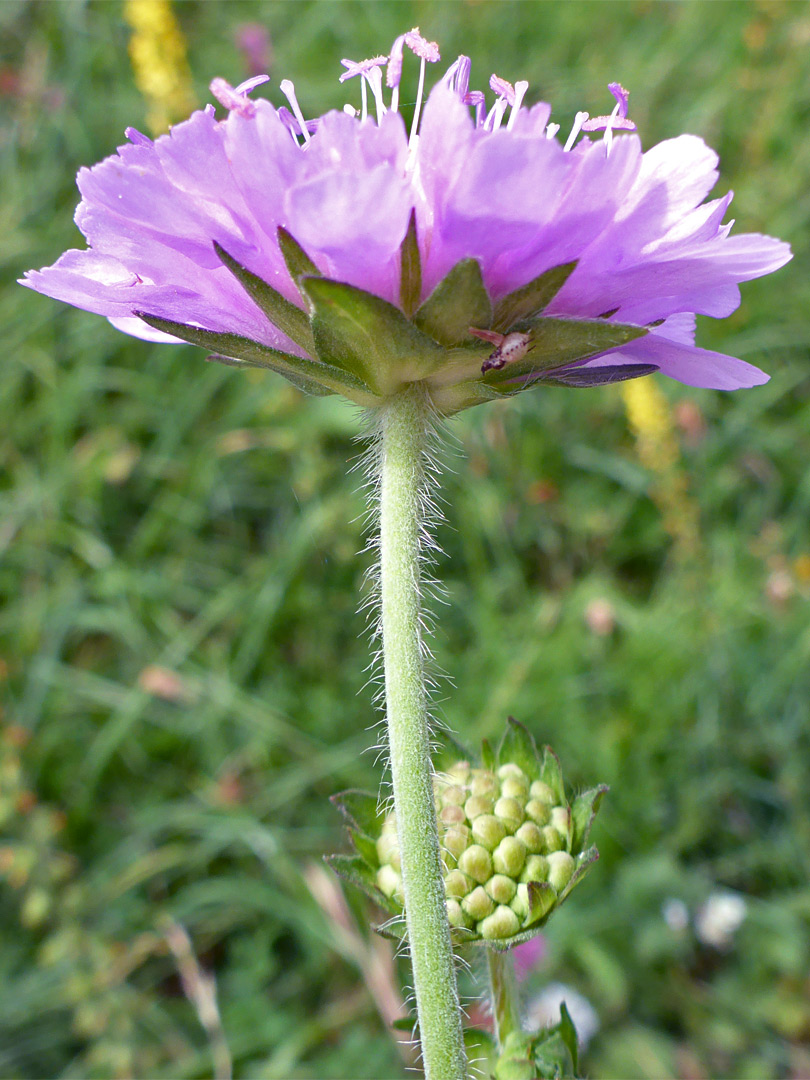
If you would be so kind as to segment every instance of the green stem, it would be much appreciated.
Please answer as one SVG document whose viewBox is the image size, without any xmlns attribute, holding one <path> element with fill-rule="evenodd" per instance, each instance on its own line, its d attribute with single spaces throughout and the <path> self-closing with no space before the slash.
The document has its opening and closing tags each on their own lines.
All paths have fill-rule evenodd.
<svg viewBox="0 0 810 1080">
<path fill-rule="evenodd" d="M 380 423 L 380 577 L 383 649 L 388 735 L 408 937 L 420 1032 L 423 1066 L 427 1080 L 464 1080 L 466 1071 L 462 1036 L 461 1017 L 443 883 L 433 788 L 420 616 L 420 566 L 424 529 L 425 465 L 426 445 L 431 429 L 430 406 L 418 385 L 400 392 L 383 410 Z"/>
<path fill-rule="evenodd" d="M 520 1024 L 518 994 L 514 968 L 514 962 L 510 952 L 499 952 L 492 949 L 486 949 L 488 966 L 492 1012 L 499 1049 L 503 1050 L 503 1045 L 507 1037 L 515 1030 L 520 1030 Z"/>
</svg>

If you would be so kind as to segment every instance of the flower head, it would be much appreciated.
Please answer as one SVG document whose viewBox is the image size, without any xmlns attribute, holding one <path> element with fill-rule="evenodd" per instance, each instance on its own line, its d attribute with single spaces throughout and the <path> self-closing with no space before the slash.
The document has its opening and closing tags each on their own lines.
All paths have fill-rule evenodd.
<svg viewBox="0 0 810 1080">
<path fill-rule="evenodd" d="M 732 390 L 765 382 L 767 375 L 746 362 L 694 346 L 695 315 L 725 317 L 739 305 L 739 282 L 769 273 L 791 258 L 787 244 L 759 234 L 729 235 L 731 225 L 722 223 L 732 195 L 704 203 L 717 178 L 717 156 L 695 135 L 681 135 L 643 152 L 622 86 L 609 85 L 617 104 L 609 115 L 590 118 L 580 111 L 564 143 L 547 104 L 523 105 L 528 84 L 492 76 L 490 108 L 482 91 L 469 89 L 470 59 L 459 56 L 422 104 L 426 65 L 439 61 L 439 49 L 415 29 L 397 39 L 389 55 L 362 61 L 344 60 L 343 80 L 359 80 L 361 105 L 307 120 L 290 81 L 280 84 L 289 106 L 249 97 L 259 78 L 235 88 L 218 78 L 210 88 L 227 113 L 221 120 L 211 104 L 153 142 L 133 129 L 117 154 L 77 175 L 82 198 L 75 219 L 90 246 L 64 253 L 53 266 L 26 274 L 23 285 L 109 318 L 120 330 L 152 340 L 182 340 L 205 346 L 226 363 L 269 367 L 312 393 L 339 392 L 363 405 L 377 405 L 407 383 L 422 381 L 439 411 L 448 413 L 542 383 L 589 387 L 659 371 L 686 384 Z M 403 65 L 410 53 L 420 60 L 419 92 L 410 131 L 397 107 Z"/>
<path fill-rule="evenodd" d="M 595 848 L 586 846 L 593 818 L 607 789 L 604 785 L 582 793 L 568 804 L 559 762 L 547 746 L 541 759 L 529 731 L 511 717 L 496 752 L 484 744 L 481 765 L 459 760 L 434 778 L 434 796 L 438 819 L 447 913 L 456 940 L 461 943 L 481 943 L 501 951 L 534 939 L 555 909 L 565 900 L 599 856 Z M 379 905 L 396 917 L 403 909 L 402 868 L 395 813 L 381 814 L 375 796 L 349 791 L 334 798 L 348 819 L 356 855 L 330 857 L 333 868 L 369 894 Z M 393 934 L 402 930 L 395 918 L 388 928 Z"/>
</svg>

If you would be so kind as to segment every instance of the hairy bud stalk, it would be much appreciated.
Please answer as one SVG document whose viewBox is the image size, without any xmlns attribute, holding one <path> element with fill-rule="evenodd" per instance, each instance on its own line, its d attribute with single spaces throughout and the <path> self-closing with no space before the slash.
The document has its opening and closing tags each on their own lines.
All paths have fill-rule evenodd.
<svg viewBox="0 0 810 1080">
<path fill-rule="evenodd" d="M 420 564 L 423 555 L 427 474 L 426 449 L 432 426 L 430 404 L 419 385 L 400 391 L 382 411 L 379 421 L 379 582 L 387 725 L 397 829 L 397 843 L 424 1068 L 427 1080 L 464 1080 L 465 1065 L 458 996 L 444 888 L 433 787 L 421 625 Z"/>
</svg>

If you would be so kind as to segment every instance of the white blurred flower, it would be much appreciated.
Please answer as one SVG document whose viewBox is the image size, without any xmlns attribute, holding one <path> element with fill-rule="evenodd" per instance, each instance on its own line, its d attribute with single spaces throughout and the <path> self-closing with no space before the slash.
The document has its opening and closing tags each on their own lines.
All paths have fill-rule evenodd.
<svg viewBox="0 0 810 1080">
<path fill-rule="evenodd" d="M 748 907 L 743 897 L 738 894 L 729 892 L 714 892 L 698 910 L 695 917 L 695 930 L 700 941 L 717 949 L 726 949 L 730 947 L 735 933 L 746 917 Z"/>
<path fill-rule="evenodd" d="M 556 1025 L 561 1020 L 561 1003 L 565 1003 L 576 1030 L 580 1047 L 584 1049 L 600 1028 L 599 1017 L 592 1005 L 585 997 L 571 987 L 561 983 L 552 983 L 529 1002 L 526 1017 L 526 1029 L 531 1031 Z"/>
<path fill-rule="evenodd" d="M 689 914 L 687 906 L 682 900 L 675 898 L 668 898 L 662 906 L 662 915 L 665 921 L 671 930 L 675 932 L 681 932 L 685 930 L 689 923 Z"/>
</svg>

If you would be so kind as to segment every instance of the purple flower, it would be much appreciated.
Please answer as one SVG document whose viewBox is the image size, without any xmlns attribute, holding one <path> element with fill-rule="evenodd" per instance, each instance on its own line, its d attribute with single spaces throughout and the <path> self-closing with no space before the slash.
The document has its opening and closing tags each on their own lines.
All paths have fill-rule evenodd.
<svg viewBox="0 0 810 1080">
<path fill-rule="evenodd" d="M 744 361 L 694 346 L 696 314 L 725 318 L 740 304 L 739 283 L 774 271 L 790 259 L 789 245 L 762 234 L 729 235 L 732 224 L 722 224 L 732 194 L 704 203 L 717 179 L 717 155 L 695 135 L 681 135 L 643 151 L 628 114 L 628 93 L 616 82 L 609 87 L 617 102 L 612 114 L 591 119 L 581 111 L 566 142 L 558 141 L 548 104 L 523 105 L 527 84 L 491 77 L 495 101 L 488 110 L 484 93 L 469 90 L 470 60 L 460 56 L 421 104 L 426 63 L 439 60 L 438 48 L 413 30 L 397 39 L 389 57 L 344 62 L 342 80 L 359 79 L 362 106 L 306 120 L 290 82 L 280 84 L 290 108 L 247 96 L 261 79 L 236 88 L 216 79 L 211 90 L 228 111 L 221 121 L 210 104 L 154 142 L 129 128 L 130 145 L 77 176 L 82 199 L 75 220 L 90 246 L 64 253 L 53 266 L 26 274 L 23 285 L 108 318 L 119 329 L 150 340 L 191 341 L 214 350 L 227 362 L 270 367 L 309 391 L 342 393 L 363 404 L 377 404 L 406 383 L 422 379 L 440 410 L 447 413 L 542 382 L 585 387 L 659 371 L 688 385 L 730 390 L 764 383 L 769 376 Z M 397 108 L 405 48 L 421 59 L 418 99 L 410 132 Z M 604 132 L 595 142 L 582 132 Z"/>
</svg>

